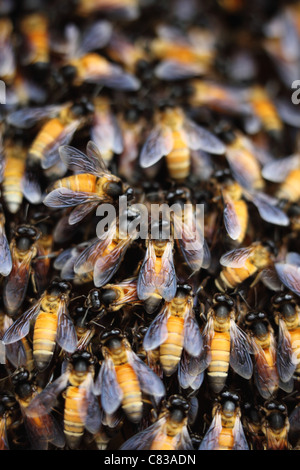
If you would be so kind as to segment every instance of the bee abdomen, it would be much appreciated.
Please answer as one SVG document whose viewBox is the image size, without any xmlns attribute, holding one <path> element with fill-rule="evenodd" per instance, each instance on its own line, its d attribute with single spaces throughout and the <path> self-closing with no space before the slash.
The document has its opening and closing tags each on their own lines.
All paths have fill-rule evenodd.
<svg viewBox="0 0 300 470">
<path fill-rule="evenodd" d="M 119 384 L 123 392 L 122 406 L 125 412 L 129 419 L 133 422 L 137 422 L 141 421 L 143 408 L 142 396 L 138 379 L 132 367 L 128 363 L 120 366 L 116 366 L 116 370 L 117 378 Z"/>
<path fill-rule="evenodd" d="M 47 122 L 38 134 L 33 142 L 31 147 L 29 151 L 29 158 L 35 161 L 40 161 L 43 159 L 43 155 L 46 148 L 49 145 L 55 140 L 56 140 L 63 130 L 63 126 L 60 120 L 55 118 Z"/>
<path fill-rule="evenodd" d="M 53 356 L 56 342 L 57 322 L 57 316 L 49 313 L 41 312 L 38 316 L 36 320 L 34 331 L 33 340 L 33 353 L 34 361 L 38 369 L 42 370 L 47 367 Z"/>
<path fill-rule="evenodd" d="M 214 338 L 212 339 L 211 348 L 211 352 L 212 356 L 210 364 L 208 368 L 208 377 L 211 387 L 215 393 L 219 393 L 223 388 L 225 384 L 227 378 L 229 366 L 230 356 L 230 337 L 229 333 L 221 333 L 215 332 Z"/>
<path fill-rule="evenodd" d="M 84 431 L 84 417 L 82 414 L 82 409 L 84 408 L 82 405 L 83 400 L 85 400 L 85 390 L 79 388 L 75 386 L 69 386 L 66 393 L 64 416 L 64 431 L 70 448 L 76 448 L 80 441 Z"/>
<path fill-rule="evenodd" d="M 174 444 L 174 437 L 161 432 L 157 435 L 152 443 L 151 448 L 151 450 L 172 450 L 172 451 L 176 450 Z"/>
<path fill-rule="evenodd" d="M 276 195 L 278 199 L 283 199 L 287 200 L 291 202 L 295 202 L 299 200 L 300 196 L 300 188 L 299 184 L 300 178 L 300 171 L 299 169 L 295 169 L 290 172 L 287 178 L 283 184 L 281 186 Z"/>
<path fill-rule="evenodd" d="M 220 273 L 218 277 L 215 281 L 215 284 L 218 289 L 223 292 L 228 289 L 232 290 L 233 289 L 246 280 L 256 272 L 256 268 L 252 265 L 249 265 L 249 267 L 237 268 L 225 267 Z"/>
<path fill-rule="evenodd" d="M 234 439 L 233 432 L 231 428 L 222 428 L 222 430 L 219 437 L 219 445 L 218 450 L 232 450 L 234 445 Z"/>
<path fill-rule="evenodd" d="M 170 316 L 167 322 L 168 337 L 166 341 L 160 346 L 160 361 L 164 372 L 168 377 L 176 370 L 181 357 L 183 347 L 183 343 L 184 319 L 182 318 Z"/>
<path fill-rule="evenodd" d="M 190 170 L 190 152 L 188 148 L 180 148 L 172 151 L 166 156 L 167 166 L 171 177 L 177 180 L 186 178 L 189 174 Z"/>
</svg>

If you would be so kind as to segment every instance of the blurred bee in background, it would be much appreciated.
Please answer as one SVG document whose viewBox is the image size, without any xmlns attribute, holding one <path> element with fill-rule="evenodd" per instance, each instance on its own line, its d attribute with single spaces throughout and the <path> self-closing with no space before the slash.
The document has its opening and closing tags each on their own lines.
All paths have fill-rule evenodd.
<svg viewBox="0 0 300 470">
<path fill-rule="evenodd" d="M 60 147 L 60 157 L 67 167 L 74 167 L 78 169 L 78 173 L 60 180 L 53 184 L 44 200 L 44 204 L 49 207 L 56 208 L 67 208 L 74 207 L 69 216 L 68 222 L 72 225 L 80 221 L 97 206 L 101 203 L 109 203 L 113 204 L 121 195 L 125 194 L 129 197 L 132 193 L 131 187 L 126 189 L 120 178 L 110 173 L 103 162 L 100 152 L 93 142 L 90 141 L 87 145 L 87 153 L 85 154 L 73 147 L 69 146 Z"/>
<path fill-rule="evenodd" d="M 144 430 L 136 434 L 128 440 L 121 446 L 120 450 L 193 450 L 193 446 L 188 429 L 188 417 L 190 406 L 188 401 L 180 395 L 173 395 L 163 403 L 162 410 L 160 413 L 156 422 Z"/>
<path fill-rule="evenodd" d="M 71 357 L 66 366 L 66 370 L 53 382 L 46 386 L 31 402 L 28 409 L 28 415 L 33 418 L 42 415 L 49 414 L 56 401 L 59 394 L 65 389 L 64 397 L 65 399 L 64 412 L 64 432 L 68 445 L 72 449 L 77 448 L 82 438 L 85 428 L 93 434 L 99 430 L 101 422 L 101 413 L 97 397 L 93 394 L 94 365 L 94 361 L 91 355 L 86 351 L 82 350 L 74 353 Z"/>
<path fill-rule="evenodd" d="M 300 295 L 300 283 L 299 285 L 300 279 L 300 255 L 295 252 L 289 252 L 281 259 L 279 258 L 275 264 L 276 273 L 281 283 L 288 289 L 294 293 L 298 296 Z"/>
<path fill-rule="evenodd" d="M 212 35 L 210 30 L 202 28 L 192 28 L 184 36 L 178 28 L 162 24 L 155 29 L 158 37 L 152 40 L 150 47 L 151 54 L 155 60 L 159 60 L 159 64 L 155 67 L 155 73 L 156 77 L 162 80 L 179 80 L 207 74 L 213 64 L 216 54 L 216 36 Z"/>
<path fill-rule="evenodd" d="M 242 420 L 243 426 L 249 446 L 251 450 L 263 450 L 264 435 L 262 431 L 262 413 L 260 407 L 257 405 L 246 402 L 243 407 L 243 413 Z"/>
<path fill-rule="evenodd" d="M 88 247 L 93 243 L 93 239 L 92 241 L 82 243 L 76 246 L 67 249 L 62 251 L 56 258 L 53 265 L 54 268 L 60 271 L 60 278 L 68 281 L 72 281 L 76 285 L 80 285 L 93 282 L 93 269 L 89 272 L 81 274 L 80 275 L 75 273 L 74 268 L 76 262 L 80 254 Z"/>
<path fill-rule="evenodd" d="M 287 392 L 291 392 L 293 388 L 293 380 L 286 383 L 284 383 L 280 380 L 277 368 L 277 361 L 279 362 L 281 358 L 277 358 L 277 346 L 274 331 L 265 313 L 263 312 L 250 312 L 246 315 L 245 322 L 247 326 L 246 331 L 250 340 L 253 352 L 254 364 L 254 380 L 257 388 L 261 396 L 265 399 L 269 399 L 276 395 L 279 387 Z"/>
<path fill-rule="evenodd" d="M 24 224 L 17 227 L 14 232 L 10 245 L 10 250 L 12 261 L 12 268 L 9 274 L 5 279 L 3 290 L 3 301 L 7 313 L 12 316 L 17 313 L 25 298 L 30 278 L 35 289 L 35 283 L 34 274 L 35 270 L 34 261 L 38 255 L 38 242 L 40 235 L 39 229 L 31 225 Z"/>
<path fill-rule="evenodd" d="M 284 382 L 287 382 L 293 380 L 294 374 L 299 374 L 300 369 L 299 358 L 300 351 L 299 347 L 300 335 L 299 308 L 298 303 L 294 296 L 288 292 L 286 293 L 282 292 L 275 295 L 272 300 L 272 308 L 275 322 L 278 326 L 277 355 L 277 367 L 280 379 Z"/>
<path fill-rule="evenodd" d="M 289 443 L 288 436 L 290 426 L 286 406 L 281 402 L 274 401 L 266 402 L 262 408 L 263 419 L 262 420 L 262 431 L 265 437 L 264 444 L 264 450 L 290 450 L 291 447 Z"/>
<path fill-rule="evenodd" d="M 125 20 L 133 20 L 138 17 L 139 9 L 139 0 L 99 0 L 94 1 L 88 0 L 81 0 L 77 3 L 76 12 L 79 16 L 86 17 L 96 13 L 101 13 L 113 15 Z"/>
<path fill-rule="evenodd" d="M 200 358 L 196 358 L 196 362 L 195 371 L 198 367 L 198 373 L 202 373 L 206 368 L 209 382 L 211 389 L 216 393 L 221 392 L 225 385 L 228 376 L 229 366 L 239 375 L 246 379 L 250 379 L 253 371 L 253 366 L 251 356 L 252 351 L 250 341 L 245 332 L 237 325 L 236 320 L 237 314 L 234 300 L 226 294 L 222 294 L 216 293 L 213 298 L 213 302 L 206 315 L 206 324 L 202 332 L 203 340 L 203 353 Z"/>
<path fill-rule="evenodd" d="M 11 273 L 13 266 L 13 262 L 11 253 L 11 249 L 7 239 L 5 227 L 5 217 L 2 205 L 0 203 L 0 254 L 1 258 L 0 271 L 1 276 L 6 277 Z"/>
<path fill-rule="evenodd" d="M 145 40 L 139 38 L 132 41 L 119 31 L 113 31 L 110 41 L 107 48 L 107 53 L 111 59 L 122 64 L 125 69 L 130 73 L 135 74 L 142 75 L 142 78 L 148 77 L 153 76 L 149 69 L 150 59 L 147 49 L 147 44 Z"/>
<path fill-rule="evenodd" d="M 159 355 L 160 361 L 163 371 L 166 376 L 170 376 L 178 369 L 179 384 L 186 389 L 189 381 L 188 370 L 188 359 L 185 360 L 186 365 L 180 363 L 184 361 L 182 355 L 184 349 L 188 355 L 195 357 L 199 356 L 202 351 L 202 339 L 200 329 L 195 319 L 193 309 L 193 298 L 190 285 L 178 285 L 175 296 L 170 302 L 166 302 L 161 310 L 148 328 L 144 338 L 143 345 L 146 352 L 154 350 L 159 347 Z"/>
<path fill-rule="evenodd" d="M 99 374 L 95 382 L 95 393 L 100 395 L 102 408 L 106 414 L 111 415 L 121 406 L 129 420 L 135 423 L 141 421 L 143 413 L 143 407 L 142 392 L 148 395 L 153 399 L 157 407 L 161 399 L 165 394 L 165 389 L 163 383 L 155 373 L 133 352 L 129 343 L 119 329 L 111 329 L 103 332 L 101 336 L 103 360 Z"/>
<path fill-rule="evenodd" d="M 223 267 L 217 279 L 215 279 L 215 284 L 219 290 L 223 292 L 229 289 L 233 290 L 248 279 L 256 275 L 255 279 L 251 284 L 257 283 L 260 275 L 262 271 L 272 265 L 274 256 L 273 255 L 274 247 L 267 243 L 254 242 L 248 247 L 238 248 L 230 251 L 220 257 L 220 263 Z"/>
<path fill-rule="evenodd" d="M 93 122 L 91 130 L 91 139 L 101 151 L 102 158 L 108 167 L 115 153 L 118 155 L 123 152 L 123 141 L 120 127 L 116 118 L 112 112 L 109 100 L 105 97 L 99 96 L 95 98 L 93 103 L 95 108 Z"/>
<path fill-rule="evenodd" d="M 300 200 L 299 182 L 300 174 L 300 155 L 297 153 L 287 157 L 274 160 L 271 161 L 264 166 L 262 172 L 263 177 L 268 180 L 275 183 L 279 183 L 279 187 L 275 194 L 278 199 L 284 201 L 289 204 L 296 203 Z"/>
<path fill-rule="evenodd" d="M 150 132 L 142 148 L 140 155 L 140 167 L 145 168 L 150 167 L 159 161 L 165 155 L 168 170 L 171 177 L 178 181 L 186 179 L 190 173 L 191 167 L 191 152 L 200 150 L 219 155 L 225 153 L 225 146 L 216 136 L 206 129 L 196 124 L 188 118 L 180 108 L 176 107 L 175 108 L 167 107 L 166 109 L 155 113 L 155 122 L 154 127 Z"/>
<path fill-rule="evenodd" d="M 11 20 L 7 17 L 1 17 L 0 22 L 0 72 L 0 76 L 3 81 L 8 85 L 12 84 L 15 78 L 17 72 L 17 68 L 15 52 L 15 42 L 13 30 L 13 25 Z"/>
<path fill-rule="evenodd" d="M 240 402 L 240 397 L 235 393 L 228 391 L 222 393 L 220 397 L 216 401 L 213 407 L 212 413 L 213 419 L 209 428 L 204 436 L 200 445 L 199 450 L 250 450 L 247 442 L 242 424 Z"/>
<path fill-rule="evenodd" d="M 50 443 L 59 448 L 63 448 L 65 444 L 65 440 L 62 430 L 52 415 L 43 413 L 42 407 L 39 411 L 41 411 L 33 417 L 29 412 L 29 406 L 32 401 L 39 392 L 40 391 L 35 385 L 26 369 L 21 369 L 16 372 L 12 378 L 12 382 L 15 390 L 15 395 L 20 407 L 27 437 L 31 446 L 32 450 L 47 450 Z"/>
<path fill-rule="evenodd" d="M 48 71 L 50 62 L 50 46 L 49 23 L 47 15 L 41 12 L 33 12 L 22 16 L 19 27 L 23 40 L 23 51 L 21 59 L 23 65 L 34 65 L 36 71 Z"/>
<path fill-rule="evenodd" d="M 54 354 L 56 343 L 64 350 L 70 353 L 75 351 L 77 344 L 77 338 L 76 331 L 67 309 L 71 287 L 69 283 L 58 280 L 54 280 L 36 303 L 17 319 L 5 333 L 2 340 L 5 345 L 12 344 L 28 335 L 30 328 L 30 323 L 34 320 L 33 343 L 33 356 L 35 365 L 39 371 L 45 370 L 48 366 Z"/>
<path fill-rule="evenodd" d="M 62 75 L 68 83 L 76 87 L 80 86 L 84 83 L 89 83 L 127 91 L 135 91 L 139 89 L 140 83 L 136 77 L 126 72 L 118 65 L 112 63 L 103 56 L 96 52 L 91 52 L 103 47 L 109 42 L 111 34 L 111 25 L 106 21 L 99 20 L 93 24 L 82 34 L 75 24 L 68 24 L 65 29 L 65 40 L 57 44 L 53 43 L 52 48 L 56 53 L 61 55 L 61 64 L 60 71 Z"/>
</svg>

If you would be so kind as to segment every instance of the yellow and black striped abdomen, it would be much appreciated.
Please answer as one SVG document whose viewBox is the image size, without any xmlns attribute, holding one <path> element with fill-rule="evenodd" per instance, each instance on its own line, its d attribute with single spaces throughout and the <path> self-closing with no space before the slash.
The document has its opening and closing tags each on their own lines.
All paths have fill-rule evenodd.
<svg viewBox="0 0 300 470">
<path fill-rule="evenodd" d="M 225 267 L 223 268 L 218 277 L 215 281 L 215 284 L 218 289 L 223 292 L 229 289 L 234 289 L 253 275 L 257 272 L 257 267 L 248 260 L 247 260 L 244 267 L 239 268 Z"/>
<path fill-rule="evenodd" d="M 84 411 L 86 399 L 86 390 L 77 386 L 69 386 L 66 391 L 65 399 L 64 420 L 64 430 L 68 443 L 71 448 L 76 448 L 83 434 L 85 426 L 85 420 Z"/>
<path fill-rule="evenodd" d="M 174 142 L 172 151 L 166 156 L 167 167 L 171 177 L 177 180 L 184 179 L 188 177 L 190 170 L 190 151 L 187 145 L 182 136 L 182 133 L 174 130 L 173 135 L 173 142 Z"/>
<path fill-rule="evenodd" d="M 280 199 L 288 200 L 290 202 L 297 202 L 300 198 L 300 169 L 293 169 L 289 174 L 285 180 L 280 187 L 276 194 L 277 198 Z"/>
<path fill-rule="evenodd" d="M 229 428 L 223 427 L 222 428 L 220 435 L 219 434 L 218 449 L 216 450 L 232 450 L 234 445 L 234 441 L 233 428 Z"/>
<path fill-rule="evenodd" d="M 208 368 L 208 377 L 210 385 L 214 392 L 219 393 L 223 388 L 225 384 L 227 378 L 229 366 L 230 356 L 230 332 L 215 332 L 213 338 L 211 342 L 211 361 Z"/>
<path fill-rule="evenodd" d="M 17 155 L 9 156 L 6 160 L 4 172 L 2 185 L 3 189 L 3 196 L 5 201 L 8 208 L 11 213 L 16 213 L 20 207 L 23 199 L 22 183 L 22 179 L 24 175 L 25 169 L 26 160 L 26 156 L 25 152 L 20 151 Z"/>
<path fill-rule="evenodd" d="M 164 373 L 169 376 L 176 371 L 179 361 L 180 361 L 183 347 L 184 337 L 184 318 L 171 315 L 170 316 L 167 321 L 167 326 L 168 336 L 166 340 L 160 347 L 160 360 Z"/>
<path fill-rule="evenodd" d="M 62 187 L 67 188 L 73 191 L 95 192 L 96 188 L 96 181 L 97 177 L 95 175 L 87 174 L 76 174 L 78 175 L 73 175 L 69 177 L 63 178 L 59 180 L 53 185 L 51 189 L 61 188 Z"/>
<path fill-rule="evenodd" d="M 33 338 L 33 355 L 34 361 L 36 365 L 39 370 L 43 370 L 47 367 L 51 360 L 54 353 L 56 342 L 56 338 L 58 323 L 58 318 L 56 313 L 41 312 L 38 316 L 35 323 Z"/>
<path fill-rule="evenodd" d="M 234 201 L 234 206 L 241 229 L 241 232 L 237 240 L 240 243 L 244 240 L 248 224 L 248 210 L 247 203 L 243 200 L 237 200 L 239 201 Z"/>
<path fill-rule="evenodd" d="M 131 421 L 135 422 L 139 422 L 142 417 L 143 407 L 142 396 L 139 383 L 137 376 L 135 372 L 130 364 L 126 363 L 119 366 L 115 366 L 118 384 L 119 384 L 123 394 L 122 406 L 126 414 Z"/>
<path fill-rule="evenodd" d="M 297 364 L 296 371 L 296 372 L 300 373 L 300 328 L 297 328 L 293 330 L 289 330 L 290 336 L 291 336 L 292 356 L 293 354 L 292 360 Z"/>
<path fill-rule="evenodd" d="M 44 153 L 48 146 L 52 144 L 56 140 L 57 140 L 60 135 L 64 130 L 64 126 L 59 118 L 53 118 L 46 122 L 34 140 L 29 150 L 29 158 L 33 161 L 38 162 L 38 163 L 42 161 Z"/>
</svg>

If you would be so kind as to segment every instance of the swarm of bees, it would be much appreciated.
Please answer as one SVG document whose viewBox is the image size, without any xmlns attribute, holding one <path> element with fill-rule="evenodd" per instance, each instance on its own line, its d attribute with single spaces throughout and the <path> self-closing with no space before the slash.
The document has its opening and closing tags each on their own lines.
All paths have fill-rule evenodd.
<svg viewBox="0 0 300 470">
<path fill-rule="evenodd" d="M 115 450 L 295 450 L 300 448 L 300 117 L 294 82 L 300 79 L 300 1 L 276 1 L 114 0 L 72 1 L 4 0 L 0 2 L 0 79 L 5 86 L 5 100 L 0 106 L 0 271 L 1 293 L 0 328 L 0 448 L 4 450 L 47 449 Z M 109 207 L 115 215 L 99 233 Z M 160 211 L 161 205 L 173 211 Z"/>
</svg>

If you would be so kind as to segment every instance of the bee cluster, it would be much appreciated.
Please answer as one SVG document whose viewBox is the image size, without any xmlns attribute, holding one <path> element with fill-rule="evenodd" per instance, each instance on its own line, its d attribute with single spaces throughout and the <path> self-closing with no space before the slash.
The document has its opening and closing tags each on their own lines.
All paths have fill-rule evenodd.
<svg viewBox="0 0 300 470">
<path fill-rule="evenodd" d="M 45 449 L 268 450 L 298 449 L 300 436 L 299 378 L 300 372 L 300 202 L 299 110 L 296 85 L 300 78 L 300 1 L 294 1 L 100 0 L 53 1 L 41 0 L 1 0 L 0 5 L 0 42 L 1 154 L 0 266 L 1 282 L 0 449 Z M 153 207 L 174 205 L 182 210 L 156 217 Z M 116 211 L 105 232 L 97 232 L 109 207 Z M 126 198 L 126 223 L 118 211 L 122 198 Z M 155 219 L 157 236 L 147 232 Z M 200 206 L 203 210 L 203 221 L 197 217 Z M 143 220 L 141 206 L 149 211 Z M 146 237 L 139 236 L 146 227 Z"/>
</svg>

